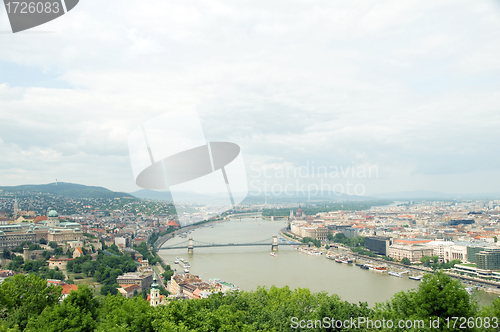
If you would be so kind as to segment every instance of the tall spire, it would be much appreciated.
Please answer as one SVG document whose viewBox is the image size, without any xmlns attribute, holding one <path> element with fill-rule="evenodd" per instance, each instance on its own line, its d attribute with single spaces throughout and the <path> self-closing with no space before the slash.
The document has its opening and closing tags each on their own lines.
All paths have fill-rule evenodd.
<svg viewBox="0 0 500 332">
<path fill-rule="evenodd" d="M 153 281 L 152 288 L 156 289 L 158 288 L 157 279 L 156 271 L 154 271 L 154 276 Z"/>
<path fill-rule="evenodd" d="M 154 277 L 152 287 L 150 291 L 150 305 L 155 306 L 157 306 L 159 303 L 160 305 L 161 298 L 159 294 L 159 291 L 157 281 L 156 271 L 154 269 Z"/>
</svg>

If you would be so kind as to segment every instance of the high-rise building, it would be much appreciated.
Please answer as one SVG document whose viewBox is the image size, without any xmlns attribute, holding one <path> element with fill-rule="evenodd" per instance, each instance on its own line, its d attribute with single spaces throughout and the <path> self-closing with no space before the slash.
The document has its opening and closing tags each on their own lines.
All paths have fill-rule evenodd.
<svg viewBox="0 0 500 332">
<path fill-rule="evenodd" d="M 485 270 L 496 270 L 500 269 L 500 248 L 496 247 L 488 247 L 484 249 L 486 250 L 480 252 L 476 254 L 477 268 Z"/>
<path fill-rule="evenodd" d="M 391 238 L 389 237 L 366 237 L 365 240 L 365 247 L 369 250 L 378 254 L 384 255 L 388 255 L 389 248 L 392 243 Z"/>
<path fill-rule="evenodd" d="M 477 254 L 485 250 L 485 244 L 472 244 L 468 246 L 467 247 L 467 260 L 471 263 L 477 264 L 477 258 L 476 254 Z"/>
</svg>

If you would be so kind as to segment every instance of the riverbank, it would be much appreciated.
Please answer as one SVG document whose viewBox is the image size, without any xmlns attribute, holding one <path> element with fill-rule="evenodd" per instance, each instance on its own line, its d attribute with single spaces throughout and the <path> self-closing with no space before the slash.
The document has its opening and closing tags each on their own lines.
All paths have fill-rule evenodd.
<svg viewBox="0 0 500 332">
<path fill-rule="evenodd" d="M 171 233 L 165 235 L 159 238 L 158 239 L 154 244 L 155 251 L 156 250 L 157 250 L 163 246 L 163 244 L 177 235 L 199 228 L 204 227 L 207 225 L 217 224 L 218 223 L 227 222 L 228 220 L 223 218 L 223 219 L 214 220 L 191 225 L 180 228 L 177 230 Z"/>
<path fill-rule="evenodd" d="M 287 228 L 283 228 L 279 230 L 279 235 L 288 240 L 292 242 L 294 242 L 298 244 L 303 244 L 303 243 L 296 239 L 289 236 L 289 233 L 287 232 Z"/>
<path fill-rule="evenodd" d="M 408 275 L 422 275 L 425 273 L 435 273 L 435 271 L 429 268 L 418 266 L 406 265 L 396 261 L 391 261 L 378 257 L 372 257 L 352 252 L 349 248 L 338 245 L 337 251 L 331 247 L 328 251 L 335 251 L 340 255 L 345 255 L 347 250 L 348 255 L 354 257 L 356 261 L 361 261 L 365 263 L 375 263 L 373 262 L 381 263 L 395 272 L 410 271 L 414 273 Z M 482 290 L 482 291 L 494 294 L 500 294 L 500 284 L 493 282 L 476 278 L 461 275 L 447 271 L 443 271 L 453 278 L 458 280 L 465 286 L 474 285 Z M 279 234 L 287 240 L 295 242 L 300 245 L 307 245 L 291 237 L 286 228 L 279 230 Z M 323 248 L 317 248 L 318 251 L 327 252 L 327 250 Z"/>
</svg>

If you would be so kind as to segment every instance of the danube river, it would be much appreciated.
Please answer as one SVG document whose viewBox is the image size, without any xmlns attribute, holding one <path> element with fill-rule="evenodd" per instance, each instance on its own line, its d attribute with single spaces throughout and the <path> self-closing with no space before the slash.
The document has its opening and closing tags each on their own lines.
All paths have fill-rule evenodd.
<svg viewBox="0 0 500 332">
<path fill-rule="evenodd" d="M 340 264 L 321 256 L 313 256 L 298 252 L 290 246 L 280 246 L 276 258 L 270 255 L 270 246 L 199 248 L 194 247 L 194 254 L 187 254 L 187 245 L 185 249 L 160 250 L 158 254 L 181 273 L 182 268 L 172 262 L 178 257 L 188 260 L 191 265 L 190 272 L 199 276 L 205 280 L 216 278 L 235 284 L 245 291 L 255 290 L 259 286 L 269 287 L 273 285 L 280 287 L 288 286 L 292 289 L 299 288 L 308 288 L 313 292 L 325 291 L 330 294 L 337 294 L 344 300 L 353 303 L 366 302 L 372 307 L 375 303 L 389 300 L 395 293 L 412 289 L 418 286 L 418 281 L 411 280 L 406 277 L 400 278 L 369 270 L 363 270 L 354 265 Z M 264 220 L 260 218 L 243 218 L 215 224 L 192 231 L 188 236 L 197 241 L 208 243 L 243 243 L 256 242 L 270 238 L 287 225 L 283 220 L 275 221 Z M 480 303 L 490 302 L 497 296 L 490 294 L 480 293 Z M 164 246 L 172 245 L 188 240 L 177 236 L 167 242 Z"/>
</svg>

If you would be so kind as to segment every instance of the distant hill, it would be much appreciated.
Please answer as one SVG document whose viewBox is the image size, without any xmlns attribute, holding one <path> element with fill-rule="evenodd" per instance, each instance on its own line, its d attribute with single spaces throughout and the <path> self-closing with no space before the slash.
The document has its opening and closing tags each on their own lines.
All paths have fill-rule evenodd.
<svg viewBox="0 0 500 332">
<path fill-rule="evenodd" d="M 146 189 L 142 189 L 131 193 L 134 197 L 145 199 L 159 200 L 172 201 L 172 197 L 170 192 L 168 191 L 157 191 Z"/>
<path fill-rule="evenodd" d="M 3 186 L 0 186 L 0 190 L 7 192 L 18 192 L 27 191 L 37 193 L 47 193 L 56 195 L 60 195 L 72 198 L 119 198 L 128 197 L 132 198 L 133 196 L 127 193 L 121 192 L 115 192 L 102 187 L 81 185 L 71 183 L 59 182 L 55 183 L 36 185 Z"/>
<path fill-rule="evenodd" d="M 454 198 L 454 195 L 440 192 L 427 191 L 421 190 L 415 190 L 417 191 L 412 191 L 394 192 L 388 193 L 372 194 L 371 196 L 379 198 L 388 199 L 435 199 Z"/>
</svg>

